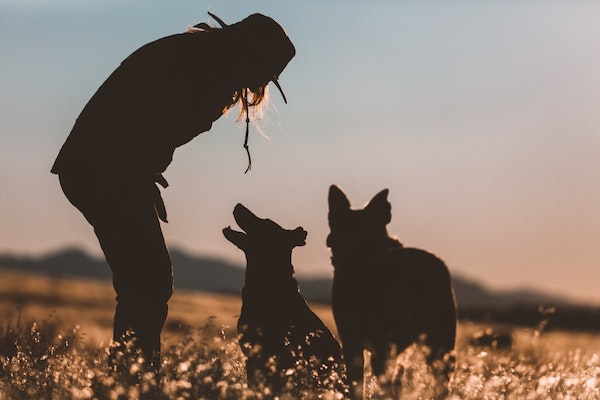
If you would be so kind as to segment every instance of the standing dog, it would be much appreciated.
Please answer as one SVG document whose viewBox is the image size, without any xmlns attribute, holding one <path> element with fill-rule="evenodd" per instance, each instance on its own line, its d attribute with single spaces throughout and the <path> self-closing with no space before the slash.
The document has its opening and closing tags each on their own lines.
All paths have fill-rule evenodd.
<svg viewBox="0 0 600 400">
<path fill-rule="evenodd" d="M 388 189 L 381 191 L 361 210 L 352 209 L 346 195 L 337 186 L 331 185 L 329 192 L 329 218 L 330 233 L 327 239 L 327 246 L 331 248 L 334 273 L 332 296 L 334 316 L 342 343 L 350 381 L 359 382 L 363 379 L 363 350 L 367 348 L 372 354 L 373 374 L 380 375 L 385 371 L 387 361 L 394 349 L 398 354 L 412 344 L 422 340 L 431 350 L 428 359 L 445 389 L 453 363 L 453 351 L 456 333 L 456 309 L 449 271 L 443 261 L 432 254 L 419 249 L 405 247 L 397 240 L 388 235 L 386 225 L 391 221 L 391 204 L 387 201 Z"/>
<path fill-rule="evenodd" d="M 241 204 L 236 204 L 233 213 L 236 222 L 244 232 L 235 231 L 228 227 L 223 230 L 224 236 L 245 253 L 247 261 L 244 286 L 242 290 L 242 308 L 238 323 L 241 347 L 247 359 L 246 364 L 249 386 L 256 390 L 262 390 L 275 396 L 290 391 L 297 398 L 307 396 L 306 391 L 343 390 L 344 368 L 340 345 L 325 325 L 310 309 L 300 293 L 291 261 L 292 248 L 305 245 L 307 233 L 300 227 L 288 231 L 271 220 L 259 218 Z"/>
</svg>

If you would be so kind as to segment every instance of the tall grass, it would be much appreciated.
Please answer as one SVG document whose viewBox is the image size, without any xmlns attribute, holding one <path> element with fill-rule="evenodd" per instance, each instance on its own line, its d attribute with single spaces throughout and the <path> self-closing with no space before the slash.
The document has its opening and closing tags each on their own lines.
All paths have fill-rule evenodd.
<svg viewBox="0 0 600 400">
<path fill-rule="evenodd" d="M 200 329 L 183 328 L 179 342 L 165 349 L 160 376 L 145 369 L 142 357 L 129 348 L 123 356 L 125 370 L 117 373 L 108 369 L 108 346 L 94 348 L 84 345 L 79 327 L 74 327 L 63 334 L 51 320 L 41 326 L 34 322 L 26 325 L 20 322 L 0 328 L 0 398 L 19 399 L 134 399 L 142 398 L 163 399 L 227 399 L 250 398 L 245 392 L 243 383 L 244 373 L 241 352 L 235 340 L 228 340 L 221 334 L 217 334 L 212 318 Z"/>
<path fill-rule="evenodd" d="M 248 389 L 245 378 L 244 359 L 235 337 L 227 337 L 226 330 L 212 317 L 200 328 L 182 327 L 173 342 L 163 350 L 162 369 L 158 377 L 150 371 L 145 371 L 140 359 L 134 358 L 126 367 L 126 373 L 117 375 L 107 369 L 108 347 L 87 345 L 78 326 L 65 330 L 50 319 L 39 323 L 19 320 L 0 326 L 0 399 L 257 399 L 268 398 L 268 393 L 254 392 Z M 477 346 L 468 341 L 472 331 L 467 325 L 458 341 L 457 366 L 451 382 L 449 398 L 453 400 L 474 399 L 600 399 L 600 358 L 597 348 L 556 348 L 551 340 L 545 340 L 538 330 L 516 331 L 512 348 L 502 349 Z M 415 345 L 390 362 L 388 379 L 395 375 L 396 381 L 402 383 L 392 392 L 385 392 L 386 386 L 374 379 L 368 380 L 364 392 L 367 399 L 393 398 L 412 399 L 428 399 L 434 396 L 435 381 L 424 361 L 426 349 Z M 337 393 L 308 393 L 304 397 L 336 399 L 342 397 Z"/>
</svg>

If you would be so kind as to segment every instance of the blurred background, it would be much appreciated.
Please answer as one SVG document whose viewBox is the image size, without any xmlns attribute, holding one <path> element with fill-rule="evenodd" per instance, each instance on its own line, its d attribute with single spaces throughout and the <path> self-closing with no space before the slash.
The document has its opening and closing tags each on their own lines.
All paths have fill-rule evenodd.
<svg viewBox="0 0 600 400">
<path fill-rule="evenodd" d="M 259 216 L 272 219 L 288 229 L 302 225 L 309 233 L 307 246 L 294 250 L 294 266 L 299 276 L 329 276 L 333 273 L 325 240 L 327 233 L 327 195 L 329 184 L 342 186 L 355 207 L 361 207 L 383 188 L 389 188 L 393 219 L 388 230 L 408 246 L 425 248 L 444 259 L 454 274 L 472 278 L 498 290 L 527 286 L 588 303 L 600 304 L 600 207 L 600 51 L 600 2 L 578 0 L 462 1 L 262 1 L 54 0 L 0 0 L 0 254 L 37 255 L 68 247 L 79 247 L 94 255 L 102 254 L 91 227 L 61 193 L 57 178 L 48 171 L 86 101 L 125 57 L 144 44 L 208 19 L 207 10 L 228 22 L 237 22 L 255 11 L 271 16 L 286 29 L 298 52 L 279 79 L 290 103 L 285 105 L 274 87 L 266 116 L 251 131 L 252 170 L 245 176 L 244 124 L 236 123 L 237 109 L 214 124 L 212 129 L 176 151 L 174 161 L 164 175 L 172 186 L 163 191 L 170 222 L 163 226 L 168 245 L 191 254 L 208 255 L 243 265 L 243 254 L 221 236 L 221 228 L 234 224 L 232 209 L 240 201 Z M 205 54 L 208 63 L 219 55 Z"/>
</svg>

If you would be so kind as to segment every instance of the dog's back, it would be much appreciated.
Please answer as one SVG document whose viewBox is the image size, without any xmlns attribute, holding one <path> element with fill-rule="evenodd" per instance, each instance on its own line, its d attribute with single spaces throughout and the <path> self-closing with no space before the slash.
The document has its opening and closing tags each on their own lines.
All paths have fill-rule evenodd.
<svg viewBox="0 0 600 400">
<path fill-rule="evenodd" d="M 235 219 L 245 232 L 237 232 L 228 227 L 223 231 L 226 238 L 245 252 L 247 260 L 245 285 L 242 291 L 242 308 L 238 323 L 241 347 L 247 358 L 246 365 L 250 387 L 256 390 L 268 389 L 274 394 L 280 394 L 293 389 L 300 391 L 307 389 L 344 391 L 345 368 L 339 343 L 324 324 L 310 309 L 299 291 L 291 262 L 292 248 L 305 244 L 306 232 L 301 228 L 285 230 L 272 221 L 258 218 L 239 203 L 234 210 Z"/>
<path fill-rule="evenodd" d="M 350 380 L 362 380 L 363 358 L 363 348 L 372 351 L 372 365 L 375 375 L 383 372 L 392 347 L 399 352 L 423 338 L 431 350 L 429 362 L 440 359 L 454 348 L 456 332 L 456 310 L 449 271 L 443 261 L 432 254 L 423 250 L 403 247 L 400 242 L 388 236 L 386 226 L 391 218 L 391 207 L 387 201 L 387 190 L 380 192 L 363 210 L 352 210 L 344 193 L 335 186 L 331 186 L 329 196 L 329 219 L 331 231 L 327 242 L 332 252 L 332 260 L 335 270 L 333 288 L 333 312 L 342 343 Z"/>
<path fill-rule="evenodd" d="M 411 344 L 417 342 L 424 334 L 426 338 L 425 342 L 431 349 L 431 359 L 439 358 L 453 349 L 456 332 L 456 311 L 449 273 L 444 263 L 432 254 L 419 249 L 398 247 L 382 253 L 380 260 L 375 264 L 352 265 L 351 268 L 361 269 L 371 275 L 366 280 L 364 274 L 356 279 L 349 279 L 343 276 L 334 279 L 335 314 L 347 314 L 352 311 L 347 308 L 348 290 L 354 291 L 354 296 L 362 291 L 360 297 L 364 299 L 364 310 L 369 327 L 365 338 L 375 352 L 385 351 L 387 354 L 375 354 L 373 365 L 376 373 L 381 373 L 382 365 L 375 360 L 389 355 L 389 344 L 395 345 L 397 351 L 401 351 Z M 336 322 L 341 319 L 336 316 Z"/>
</svg>

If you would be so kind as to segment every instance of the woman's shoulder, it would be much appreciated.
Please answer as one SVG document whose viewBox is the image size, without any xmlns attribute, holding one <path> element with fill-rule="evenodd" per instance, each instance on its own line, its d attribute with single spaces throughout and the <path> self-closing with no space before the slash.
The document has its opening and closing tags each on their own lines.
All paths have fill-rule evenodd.
<svg viewBox="0 0 600 400">
<path fill-rule="evenodd" d="M 121 66 L 128 66 L 141 64 L 145 64 L 150 61 L 154 62 L 167 61 L 175 59 L 194 57 L 198 57 L 199 55 L 210 56 L 212 51 L 221 47 L 224 45 L 222 38 L 209 32 L 194 33 L 186 32 L 171 35 L 157 39 L 142 46 L 129 55 L 121 64 Z"/>
</svg>

